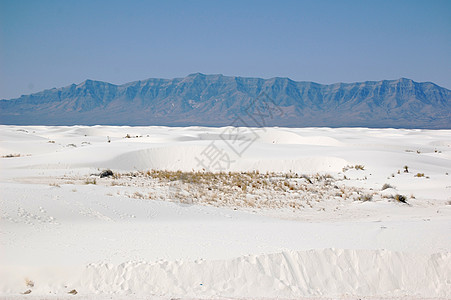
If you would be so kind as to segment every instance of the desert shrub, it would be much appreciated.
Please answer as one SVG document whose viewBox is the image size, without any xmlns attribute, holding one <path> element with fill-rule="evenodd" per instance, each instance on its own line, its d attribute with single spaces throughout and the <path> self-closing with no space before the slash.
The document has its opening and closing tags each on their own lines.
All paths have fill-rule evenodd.
<svg viewBox="0 0 451 300">
<path fill-rule="evenodd" d="M 394 199 L 399 202 L 406 203 L 407 199 L 406 196 L 398 194 L 396 195 L 395 195 Z"/>
<path fill-rule="evenodd" d="M 417 177 L 424 177 L 425 176 L 424 173 L 417 173 L 417 174 L 413 176 Z"/>
<path fill-rule="evenodd" d="M 103 170 L 100 174 L 100 176 L 99 174 L 100 178 L 111 177 L 114 175 L 112 171 L 113 170 L 108 169 L 107 170 Z"/>
<path fill-rule="evenodd" d="M 395 187 L 387 183 L 385 183 L 382 187 L 381 191 L 382 190 L 385 190 L 391 188 L 395 188 Z"/>
<path fill-rule="evenodd" d="M 362 165 L 356 165 L 353 167 L 357 170 L 364 170 L 364 166 Z"/>
<path fill-rule="evenodd" d="M 406 164 L 403 168 L 404 168 L 404 172 L 407 173 L 409 172 L 408 167 Z"/>
</svg>

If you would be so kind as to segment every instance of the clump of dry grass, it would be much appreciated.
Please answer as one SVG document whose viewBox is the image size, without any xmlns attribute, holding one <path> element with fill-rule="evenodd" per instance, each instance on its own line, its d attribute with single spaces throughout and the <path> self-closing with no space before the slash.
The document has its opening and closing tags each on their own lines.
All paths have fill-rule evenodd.
<svg viewBox="0 0 451 300">
<path fill-rule="evenodd" d="M 27 287 L 31 287 L 31 288 L 35 286 L 33 285 L 35 285 L 33 281 L 28 278 L 25 279 L 25 284 Z"/>
<path fill-rule="evenodd" d="M 3 155 L 2 158 L 10 158 L 21 157 L 21 154 L 6 154 L 8 155 Z"/>
<path fill-rule="evenodd" d="M 96 178 L 87 178 L 84 183 L 87 185 L 91 184 L 96 185 L 97 183 Z"/>
<path fill-rule="evenodd" d="M 360 170 L 364 170 L 364 165 L 358 164 L 357 164 L 353 166 L 352 165 L 348 165 L 342 168 L 342 171 L 345 172 L 351 169 Z"/>
<path fill-rule="evenodd" d="M 114 180 L 109 182 L 113 186 L 117 185 L 130 187 L 141 188 L 138 192 L 126 195 L 129 197 L 143 199 L 162 200 L 188 204 L 198 204 L 219 206 L 251 208 L 266 208 L 275 209 L 288 208 L 293 210 L 314 208 L 318 204 L 330 199 L 341 201 L 369 201 L 371 196 L 366 196 L 362 189 L 351 187 L 343 186 L 338 194 L 338 180 L 329 174 L 315 174 L 279 173 L 271 172 L 261 173 L 257 171 L 247 172 L 220 172 L 216 173 L 204 171 L 193 171 L 189 172 L 161 170 L 146 170 L 132 172 L 114 173 Z M 156 188 L 161 192 L 152 196 L 144 196 L 148 190 Z M 108 183 L 108 179 L 104 178 L 103 184 Z"/>
<path fill-rule="evenodd" d="M 395 187 L 387 183 L 385 183 L 382 187 L 381 191 L 382 190 L 385 190 L 391 188 L 393 188 L 394 190 Z"/>
<path fill-rule="evenodd" d="M 74 289 L 70 291 L 69 290 L 68 294 L 76 295 L 78 292 Z"/>
<path fill-rule="evenodd" d="M 371 201 L 373 199 L 373 195 L 371 194 L 363 194 L 365 195 L 361 195 L 359 198 L 359 200 L 364 202 L 369 201 Z"/>
<path fill-rule="evenodd" d="M 147 197 L 139 192 L 136 192 L 132 194 L 131 197 L 131 198 L 140 199 L 144 199 Z"/>
</svg>

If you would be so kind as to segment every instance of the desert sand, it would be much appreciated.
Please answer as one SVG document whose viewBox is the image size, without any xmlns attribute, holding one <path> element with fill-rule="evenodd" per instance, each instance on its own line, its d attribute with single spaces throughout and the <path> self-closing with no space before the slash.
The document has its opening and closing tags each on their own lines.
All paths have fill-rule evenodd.
<svg viewBox="0 0 451 300">
<path fill-rule="evenodd" d="M 172 299 L 222 298 L 244 299 L 275 298 L 299 299 L 303 298 L 374 299 L 395 298 L 451 298 L 451 131 L 353 128 L 251 128 L 70 126 L 0 126 L 0 282 L 0 299 Z M 113 170 L 113 177 L 100 178 L 99 174 L 106 169 Z"/>
</svg>

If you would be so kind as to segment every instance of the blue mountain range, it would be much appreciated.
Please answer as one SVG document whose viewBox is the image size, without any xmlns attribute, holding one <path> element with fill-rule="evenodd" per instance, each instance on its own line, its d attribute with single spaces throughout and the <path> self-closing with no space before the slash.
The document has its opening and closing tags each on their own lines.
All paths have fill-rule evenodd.
<svg viewBox="0 0 451 300">
<path fill-rule="evenodd" d="M 222 126 L 232 125 L 241 126 L 334 127 L 420 128 L 441 129 L 451 129 L 451 91 L 430 82 L 417 82 L 403 78 L 396 80 L 370 81 L 355 83 L 340 83 L 325 85 L 312 82 L 298 82 L 285 78 L 260 79 L 196 73 L 183 78 L 167 79 L 150 79 L 117 85 L 99 81 L 87 80 L 77 85 L 51 89 L 9 100 L 0 100 L 0 123 L 20 125 L 121 125 Z"/>
</svg>

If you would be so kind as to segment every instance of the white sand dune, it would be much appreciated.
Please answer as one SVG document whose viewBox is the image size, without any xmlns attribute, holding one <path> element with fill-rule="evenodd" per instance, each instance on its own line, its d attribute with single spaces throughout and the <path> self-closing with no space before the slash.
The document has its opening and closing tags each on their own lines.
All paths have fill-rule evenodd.
<svg viewBox="0 0 451 300">
<path fill-rule="evenodd" d="M 213 298 L 219 297 L 242 298 L 291 298 L 327 296 L 337 298 L 349 295 L 379 295 L 385 297 L 444 297 L 449 297 L 449 285 L 451 257 L 450 253 L 437 253 L 430 255 L 392 252 L 385 250 L 348 250 L 326 249 L 325 250 L 289 251 L 273 254 L 250 255 L 228 260 L 165 261 L 161 260 L 153 263 L 139 262 L 128 262 L 117 265 L 106 263 L 92 263 L 81 269 L 66 270 L 48 269 L 43 275 L 41 269 L 28 272 L 36 278 L 44 278 L 32 292 L 46 294 L 48 290 L 61 294 L 73 289 L 80 291 L 80 297 L 96 298 L 92 295 L 110 295 L 114 291 L 115 295 L 137 298 L 172 296 L 186 298 L 190 297 Z M 14 270 L 9 270 L 9 276 L 5 276 L 10 285 L 20 285 L 24 279 L 14 276 Z M 48 276 L 52 274 L 66 274 L 66 278 Z"/>
<path fill-rule="evenodd" d="M 187 128 L 86 126 L 61 127 L 55 126 L 0 126 L 0 156 L 14 156 L 0 158 L 0 299 L 43 298 L 139 299 L 202 298 L 288 298 L 317 297 L 350 299 L 379 297 L 422 298 L 451 298 L 451 179 L 451 131 L 348 128 L 270 128 L 238 129 L 238 135 L 229 135 L 233 127 L 215 128 L 191 127 Z M 301 191 L 281 190 L 271 192 L 250 188 L 226 195 L 265 204 L 265 197 L 274 202 L 285 198 L 301 205 L 294 209 L 284 206 L 237 206 L 236 198 L 220 202 L 180 201 L 193 195 L 192 186 L 176 181 L 151 181 L 145 177 L 124 176 L 118 179 L 102 179 L 94 175 L 107 168 L 123 173 L 153 169 L 190 171 L 203 169 L 198 161 L 212 144 L 229 159 L 224 172 L 277 172 L 281 180 L 295 173 L 310 176 L 330 175 L 331 181 L 324 189 L 312 190 L 310 202 Z M 397 194 L 406 195 L 408 204 L 396 202 L 391 197 Z M 372 194 L 371 201 L 360 201 L 362 194 Z M 75 296 L 66 294 L 73 289 L 79 293 Z M 362 165 L 364 170 L 356 169 L 354 165 Z M 382 192 L 384 183 L 391 186 Z M 304 178 L 304 187 L 310 187 Z M 29 295 L 20 294 L 29 290 Z"/>
</svg>

